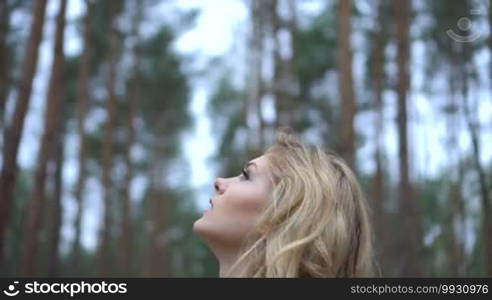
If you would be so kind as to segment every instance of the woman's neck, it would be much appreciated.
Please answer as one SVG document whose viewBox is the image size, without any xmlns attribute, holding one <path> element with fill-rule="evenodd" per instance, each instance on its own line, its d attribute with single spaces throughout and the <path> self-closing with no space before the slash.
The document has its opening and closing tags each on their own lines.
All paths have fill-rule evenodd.
<svg viewBox="0 0 492 300">
<path fill-rule="evenodd" d="M 219 262 L 219 277 L 224 278 L 222 277 L 227 277 L 228 273 L 235 262 L 237 257 L 237 251 L 235 250 L 229 249 L 225 249 L 217 250 L 219 249 L 214 249 L 214 251 L 213 251 Z"/>
</svg>

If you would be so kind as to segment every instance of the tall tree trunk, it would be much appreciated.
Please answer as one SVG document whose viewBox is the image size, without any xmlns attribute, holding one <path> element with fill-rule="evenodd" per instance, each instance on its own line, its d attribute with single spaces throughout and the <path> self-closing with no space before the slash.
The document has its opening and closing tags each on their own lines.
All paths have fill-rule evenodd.
<svg viewBox="0 0 492 300">
<path fill-rule="evenodd" d="M 462 76 L 462 96 L 465 118 L 472 142 L 473 160 L 476 170 L 478 174 L 480 190 L 480 195 L 482 210 L 482 233 L 483 235 L 486 270 L 486 274 L 488 277 L 492 277 L 492 221 L 489 188 L 485 172 L 480 160 L 480 144 L 477 120 L 473 120 L 468 101 L 469 93 L 468 83 L 469 77 L 469 67 L 466 62 L 462 62 L 462 69 L 460 73 Z M 465 45 L 463 45 L 463 51 L 472 51 Z M 464 53 L 462 57 L 471 57 L 470 53 Z"/>
<path fill-rule="evenodd" d="M 401 254 L 401 264 L 400 276 L 424 276 L 422 258 L 422 230 L 421 215 L 415 192 L 410 182 L 409 170 L 407 106 L 407 94 L 409 90 L 410 78 L 409 70 L 410 50 L 410 38 L 409 34 L 411 9 L 411 0 L 399 0 L 393 2 L 395 14 L 397 47 L 398 82 L 397 83 L 398 113 L 397 122 L 399 145 L 399 159 L 400 171 L 399 194 L 399 215 L 402 222 L 402 231 L 399 250 Z"/>
<path fill-rule="evenodd" d="M 287 57 L 285 63 L 285 73 L 287 93 L 289 100 L 289 110 L 291 115 L 291 119 L 294 127 L 297 127 L 298 122 L 300 121 L 304 112 L 302 103 L 299 98 L 300 90 L 300 85 L 295 68 L 297 61 L 297 57 L 298 26 L 297 5 L 295 0 L 287 0 L 287 3 L 289 11 L 289 18 L 286 22 L 286 29 L 290 38 L 290 43 L 287 45 L 290 49 L 290 57 Z"/>
<path fill-rule="evenodd" d="M 278 0 L 271 0 L 269 4 L 270 4 L 270 17 L 271 35 L 274 43 L 273 47 L 273 59 L 274 65 L 273 80 L 273 93 L 275 100 L 275 108 L 276 114 L 275 127 L 288 126 L 288 118 L 285 111 L 286 111 L 285 98 L 284 100 L 281 93 L 280 82 L 280 44 L 278 38 L 278 33 L 280 29 L 280 22 L 277 10 L 278 10 Z"/>
<path fill-rule="evenodd" d="M 157 136 L 154 140 L 154 146 L 153 161 L 158 162 L 150 168 L 149 198 L 148 215 L 150 220 L 149 233 L 150 237 L 149 258 L 149 276 L 154 277 L 167 277 L 171 275 L 170 254 L 169 249 L 170 245 L 168 232 L 170 227 L 170 197 L 166 194 L 167 188 L 163 182 L 163 178 L 165 178 L 166 168 L 167 163 L 166 159 L 159 155 L 166 147 L 167 140 Z M 164 117 L 165 113 L 164 112 L 157 114 L 158 118 L 155 122 L 158 133 L 162 131 L 165 127 L 166 120 Z"/>
<path fill-rule="evenodd" d="M 129 88 L 129 108 L 127 124 L 128 136 L 127 147 L 125 155 L 125 162 L 127 171 L 125 177 L 123 211 L 123 216 L 122 233 L 120 239 L 120 243 L 122 248 L 121 259 L 121 265 L 123 269 L 122 274 L 131 275 L 133 271 L 133 262 L 132 258 L 133 246 L 132 212 L 131 207 L 131 184 L 133 177 L 133 165 L 131 157 L 131 149 L 135 142 L 135 132 L 136 114 L 138 109 L 140 94 L 140 63 L 138 47 L 139 47 L 140 24 L 142 19 L 142 3 L 138 0 L 134 1 L 135 10 L 132 22 L 132 35 L 135 40 L 133 47 L 133 62 L 132 71 L 133 73 Z"/>
<path fill-rule="evenodd" d="M 340 10 L 338 20 L 338 44 L 339 76 L 339 85 L 341 101 L 341 146 L 340 144 L 341 153 L 351 168 L 355 170 L 355 138 L 354 119 L 356 111 L 356 104 L 353 86 L 352 61 L 352 52 L 350 43 L 351 33 L 351 20 L 352 0 L 339 0 Z"/>
<path fill-rule="evenodd" d="M 265 25 L 264 27 L 265 20 L 264 11 L 261 11 L 262 5 L 258 3 L 257 5 L 260 10 L 256 12 L 258 16 L 257 15 L 256 21 L 253 25 L 253 40 L 252 42 L 254 49 L 252 49 L 253 58 L 251 67 L 253 68 L 253 72 L 254 90 L 251 96 L 253 104 L 255 116 L 258 122 L 257 127 L 258 145 L 261 150 L 265 145 L 265 135 L 264 137 L 265 123 L 262 111 L 262 104 L 264 93 L 264 84 L 262 74 L 263 65 L 264 45 L 263 41 L 265 33 Z M 262 2 L 264 7 L 266 2 Z"/>
<path fill-rule="evenodd" d="M 60 263 L 59 245 L 62 221 L 62 205 L 63 183 L 63 172 L 64 150 L 65 127 L 66 109 L 65 101 L 62 101 L 61 106 L 61 116 L 57 125 L 57 133 L 55 154 L 52 160 L 55 166 L 54 175 L 54 190 L 51 201 L 52 206 L 51 208 L 50 233 L 48 267 L 48 277 L 59 277 L 60 269 L 59 267 Z"/>
<path fill-rule="evenodd" d="M 262 66 L 263 68 L 263 52 L 264 22 L 263 9 L 266 2 L 257 0 L 253 0 L 250 5 L 251 25 L 251 34 L 249 38 L 249 75 L 248 73 L 250 85 L 248 89 L 246 112 L 246 121 L 248 128 L 248 152 L 252 155 L 264 146 L 265 143 L 263 134 L 264 126 L 264 122 L 261 110 L 261 104 L 263 93 Z"/>
<path fill-rule="evenodd" d="M 488 17 L 489 29 L 489 37 L 488 41 L 489 53 L 492 53 L 492 2 L 489 1 Z M 488 60 L 490 61 L 489 72 L 489 87 L 491 90 L 492 93 L 492 60 Z"/>
<path fill-rule="evenodd" d="M 90 61 L 92 53 L 91 32 L 91 23 L 93 11 L 93 5 L 91 1 L 86 1 L 86 14 L 84 22 L 84 50 L 81 59 L 78 77 L 77 98 L 77 124 L 79 144 L 78 162 L 79 160 L 78 178 L 75 195 L 77 203 L 77 208 L 74 227 L 75 227 L 75 236 L 72 247 L 72 274 L 75 276 L 80 276 L 81 258 L 81 242 L 82 228 L 81 224 L 84 210 L 84 191 L 87 175 L 86 157 L 87 137 L 85 126 L 89 103 L 89 90 L 90 68 Z"/>
<path fill-rule="evenodd" d="M 100 276 L 107 277 L 112 267 L 112 255 L 110 247 L 111 238 L 113 223 L 113 182 L 111 176 L 113 167 L 114 145 L 114 130 L 116 119 L 116 97 L 115 93 L 116 67 L 118 40 L 116 25 L 116 2 L 110 1 L 108 4 L 109 10 L 108 23 L 110 24 L 109 35 L 109 50 L 107 60 L 108 64 L 107 93 L 106 109 L 107 113 L 107 118 L 105 128 L 105 137 L 102 150 L 103 154 L 103 176 L 102 180 L 103 186 L 103 198 L 104 202 L 103 209 L 103 221 L 101 225 L 100 236 Z"/>
<path fill-rule="evenodd" d="M 66 0 L 61 1 L 56 23 L 56 33 L 53 64 L 46 106 L 44 129 L 38 156 L 38 165 L 35 176 L 34 188 L 31 199 L 28 205 L 27 218 L 24 234 L 22 265 L 23 274 L 27 276 L 32 276 L 36 271 L 36 265 L 35 260 L 37 255 L 39 243 L 39 234 L 43 223 L 42 220 L 45 198 L 46 176 L 49 159 L 53 158 L 56 142 L 57 129 L 60 116 L 60 107 L 62 99 L 61 89 L 62 85 L 64 60 L 63 47 L 65 24 Z"/>
<path fill-rule="evenodd" d="M 169 199 L 165 192 L 165 188 L 161 186 L 153 189 L 151 193 L 151 216 L 152 220 L 151 243 L 151 248 L 150 259 L 151 257 L 150 273 L 152 277 L 167 277 L 171 276 L 171 268 L 169 256 L 170 245 L 169 241 L 169 222 L 168 224 L 169 216 Z"/>
<path fill-rule="evenodd" d="M 34 17 L 32 22 L 29 41 L 27 46 L 22 68 L 22 76 L 17 100 L 15 106 L 14 115 L 12 119 L 12 124 L 6 126 L 3 143 L 3 164 L 0 177 L 0 268 L 3 268 L 3 255 L 4 251 L 6 230 L 9 220 L 12 202 L 13 192 L 16 183 L 17 169 L 17 160 L 19 144 L 23 132 L 24 122 L 30 99 L 33 79 L 36 71 L 38 56 L 38 49 L 41 41 L 46 7 L 46 0 L 35 1 L 33 13 Z"/>
<path fill-rule="evenodd" d="M 384 51 L 385 47 L 384 34 L 385 19 L 384 18 L 384 8 L 382 0 L 378 4 L 378 28 L 374 38 L 373 55 L 374 66 L 373 67 L 372 78 L 374 102 L 374 106 L 376 111 L 375 122 L 375 135 L 376 147 L 374 157 L 376 164 L 376 170 L 373 180 L 373 188 L 372 193 L 374 212 L 374 219 L 375 229 L 378 251 L 378 257 L 383 269 L 383 273 L 388 266 L 387 261 L 389 255 L 388 248 L 388 238 L 385 226 L 387 217 L 385 209 L 386 195 L 385 191 L 383 163 L 382 160 L 384 153 L 384 139 L 383 135 L 384 131 L 383 93 L 385 80 L 384 67 Z"/>
<path fill-rule="evenodd" d="M 450 240 L 450 245 L 449 249 L 450 255 L 450 273 L 457 277 L 461 277 L 466 276 L 466 257 L 464 251 L 464 243 L 463 239 L 466 233 L 465 233 L 463 228 L 464 224 L 464 210 L 462 194 L 461 190 L 462 186 L 461 173 L 461 160 L 459 156 L 456 157 L 459 159 L 456 166 L 456 170 L 453 170 L 452 179 L 448 191 L 448 199 L 449 197 L 451 211 L 449 220 Z M 457 175 L 454 175 L 455 171 Z"/>
<path fill-rule="evenodd" d="M 457 134 L 459 131 L 458 124 L 459 120 L 457 114 L 459 105 L 456 100 L 457 93 L 459 89 L 458 85 L 459 81 L 458 75 L 457 63 L 453 61 L 449 74 L 449 87 L 450 93 L 447 114 L 448 141 L 447 141 L 450 160 L 451 160 L 450 183 L 448 190 L 449 207 L 451 207 L 450 217 L 448 222 L 449 226 L 450 245 L 449 249 L 450 255 L 450 273 L 458 277 L 462 277 L 466 275 L 466 257 L 464 251 L 464 240 L 465 235 L 464 228 L 464 205 L 462 195 L 462 180 L 463 176 L 462 165 L 459 148 L 457 141 Z"/>
<path fill-rule="evenodd" d="M 271 16 L 271 23 L 272 37 L 274 44 L 273 56 L 274 64 L 273 92 L 275 100 L 276 118 L 276 127 L 292 127 L 292 121 L 290 116 L 288 99 L 285 92 L 286 91 L 285 87 L 286 83 L 282 77 L 284 74 L 281 53 L 281 45 L 279 37 L 279 33 L 281 28 L 281 20 L 278 11 L 278 0 L 271 0 L 270 6 Z"/>
<path fill-rule="evenodd" d="M 63 51 L 65 20 L 66 0 L 61 0 L 59 11 L 57 18 L 56 37 L 54 48 L 54 56 L 48 94 L 47 96 L 44 129 L 40 149 L 38 156 L 38 163 L 32 196 L 28 205 L 27 218 L 24 229 L 23 253 L 22 262 L 22 271 L 25 276 L 32 276 L 36 271 L 36 267 L 35 260 L 38 253 L 39 239 L 39 234 L 41 230 L 44 205 L 45 199 L 46 175 L 49 160 L 54 156 L 56 141 L 57 129 L 61 111 L 60 109 L 62 98 L 62 87 L 64 60 L 64 55 Z"/>
<path fill-rule="evenodd" d="M 8 58 L 9 56 L 9 51 L 8 47 L 7 38 L 9 30 L 10 18 L 10 9 L 8 6 L 8 1 L 4 0 L 0 2 L 0 128 L 3 127 L 3 121 L 5 106 L 7 98 L 9 85 L 9 72 L 10 66 Z"/>
<path fill-rule="evenodd" d="M 293 64 L 295 52 L 295 38 L 296 22 L 293 2 L 289 3 L 290 19 L 282 19 L 278 12 L 279 0 L 271 0 L 270 6 L 271 16 L 271 25 L 272 37 L 274 44 L 274 51 L 273 55 L 274 65 L 273 91 L 275 100 L 276 118 L 275 127 L 289 127 L 295 129 L 296 116 L 300 113 L 296 106 L 295 97 L 298 93 L 298 88 L 293 69 Z M 282 43 L 280 36 L 281 31 L 288 34 L 291 43 Z M 283 52 L 282 49 L 289 49 Z"/>
</svg>

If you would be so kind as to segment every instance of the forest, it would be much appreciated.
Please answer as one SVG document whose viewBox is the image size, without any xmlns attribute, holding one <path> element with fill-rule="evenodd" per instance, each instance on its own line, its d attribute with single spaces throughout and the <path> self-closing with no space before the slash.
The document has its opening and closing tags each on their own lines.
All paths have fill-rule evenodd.
<svg viewBox="0 0 492 300">
<path fill-rule="evenodd" d="M 240 175 L 242 165 L 262 153 L 274 142 L 277 128 L 289 127 L 306 141 L 337 151 L 357 174 L 370 205 L 375 235 L 375 252 L 380 277 L 492 277 L 492 3 L 488 0 L 166 0 L 0 0 L 0 277 L 218 277 L 218 261 L 191 228 L 214 193 L 214 178 Z"/>
</svg>

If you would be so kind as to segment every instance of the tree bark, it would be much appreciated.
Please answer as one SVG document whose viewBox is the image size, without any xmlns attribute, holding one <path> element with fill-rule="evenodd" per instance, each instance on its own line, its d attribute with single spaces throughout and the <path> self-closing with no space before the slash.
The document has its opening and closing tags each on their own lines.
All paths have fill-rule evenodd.
<svg viewBox="0 0 492 300">
<path fill-rule="evenodd" d="M 84 49 L 80 63 L 77 92 L 77 124 L 79 143 L 79 148 L 78 159 L 79 163 L 78 174 L 78 179 L 75 193 L 75 197 L 77 202 L 77 208 L 74 227 L 75 227 L 75 236 L 72 248 L 72 272 L 74 276 L 80 276 L 81 262 L 81 244 L 80 240 L 82 235 L 82 228 L 81 224 L 84 211 L 84 192 L 87 175 L 86 157 L 87 137 L 85 126 L 86 119 L 89 106 L 89 91 L 90 69 L 90 61 L 92 53 L 91 32 L 91 23 L 93 11 L 93 5 L 91 1 L 86 1 L 86 14 L 84 22 Z"/>
<path fill-rule="evenodd" d="M 299 99 L 300 89 L 300 85 L 295 68 L 297 61 L 297 53 L 298 27 L 297 4 L 296 0 L 288 0 L 289 18 L 286 22 L 286 29 L 290 37 L 290 43 L 287 45 L 290 47 L 291 55 L 285 62 L 285 77 L 287 80 L 287 93 L 290 100 L 289 110 L 291 114 L 291 119 L 294 127 L 296 127 L 304 112 L 302 108 L 304 107 L 301 102 L 303 99 Z"/>
<path fill-rule="evenodd" d="M 4 0 L 5 1 L 0 1 L 0 127 L 2 127 L 6 101 L 7 99 L 10 82 L 9 77 L 10 64 L 8 59 L 9 55 L 9 50 L 7 40 L 9 30 L 10 18 L 10 9 L 8 6 L 8 2 Z"/>
<path fill-rule="evenodd" d="M 263 95 L 263 82 L 262 78 L 263 58 L 263 53 L 264 23 L 265 19 L 263 10 L 268 2 L 253 0 L 250 5 L 251 25 L 251 33 L 249 37 L 249 57 L 248 61 L 249 71 L 248 78 L 249 85 L 247 97 L 246 110 L 245 109 L 246 116 L 245 120 L 248 128 L 248 155 L 252 155 L 264 146 L 265 143 L 263 134 L 264 126 L 264 122 L 261 109 L 261 103 Z"/>
<path fill-rule="evenodd" d="M 464 232 L 465 220 L 464 201 L 462 197 L 462 187 L 463 175 L 462 159 L 460 156 L 459 146 L 457 142 L 457 134 L 459 130 L 458 124 L 459 120 L 457 114 L 459 106 L 456 98 L 458 94 L 460 78 L 457 78 L 459 73 L 459 66 L 457 62 L 453 60 L 449 71 L 449 91 L 450 91 L 448 108 L 446 114 L 448 133 L 447 142 L 451 166 L 449 174 L 450 182 L 448 189 L 449 206 L 451 210 L 448 222 L 450 241 L 449 253 L 450 261 L 450 273 L 455 276 L 462 277 L 466 275 L 466 256 L 464 250 L 464 240 L 466 233 Z"/>
<path fill-rule="evenodd" d="M 385 19 L 384 18 L 383 2 L 380 0 L 378 6 L 378 28 L 374 38 L 373 55 L 374 65 L 372 75 L 373 92 L 374 100 L 374 105 L 376 113 L 374 126 L 376 135 L 375 137 L 376 145 L 374 156 L 376 164 L 376 171 L 373 178 L 373 185 L 372 196 L 373 200 L 375 232 L 376 236 L 378 251 L 378 257 L 383 269 L 383 273 L 389 266 L 387 263 L 390 255 L 389 251 L 388 238 L 385 226 L 387 219 L 385 208 L 386 196 L 385 189 L 384 168 L 382 159 L 384 155 L 384 111 L 383 94 L 385 78 L 384 69 L 384 51 L 385 47 L 384 34 Z"/>
<path fill-rule="evenodd" d="M 64 60 L 64 55 L 63 51 L 65 20 L 66 0 L 61 0 L 59 11 L 57 18 L 56 37 L 54 51 L 54 57 L 46 105 L 44 128 L 40 149 L 38 156 L 38 166 L 35 175 L 35 180 L 33 192 L 29 203 L 28 204 L 27 218 L 24 229 L 23 251 L 22 264 L 22 271 L 25 276 L 32 276 L 36 271 L 36 264 L 35 260 L 38 253 L 39 239 L 39 234 L 41 230 L 45 198 L 46 178 L 48 162 L 54 155 L 56 141 L 57 129 L 61 111 L 60 109 L 62 98 L 62 87 Z"/>
<path fill-rule="evenodd" d="M 125 175 L 123 214 L 122 234 L 120 238 L 120 242 L 122 249 L 121 260 L 122 274 L 131 275 L 133 270 L 133 262 L 132 258 L 133 246 L 133 234 L 131 200 L 131 184 L 133 177 L 133 165 L 131 157 L 131 151 L 132 147 L 135 143 L 135 130 L 136 116 L 140 99 L 140 82 L 141 78 L 140 71 L 140 62 L 138 49 L 140 40 L 139 39 L 140 30 L 139 29 L 142 18 L 142 5 L 140 0 L 134 1 L 135 9 L 132 22 L 132 35 L 135 41 L 133 48 L 133 62 L 132 71 L 133 75 L 130 81 L 129 92 L 129 108 L 127 124 L 128 136 L 126 153 L 125 154 L 125 162 L 127 171 Z"/>
<path fill-rule="evenodd" d="M 487 277 L 492 277 L 492 224 L 489 188 L 485 172 L 480 160 L 480 143 L 477 122 L 477 120 L 473 120 L 468 101 L 469 93 L 468 83 L 469 77 L 469 71 L 466 62 L 462 62 L 462 69 L 460 73 L 462 76 L 462 96 L 465 118 L 472 142 L 473 160 L 476 170 L 478 174 L 480 190 L 480 195 L 482 210 L 482 230 L 484 246 L 485 260 L 486 265 L 485 269 Z M 467 45 L 463 45 L 464 51 L 468 51 Z M 462 57 L 469 57 L 469 54 L 464 53 Z"/>
<path fill-rule="evenodd" d="M 23 133 L 24 122 L 30 99 L 33 79 L 36 71 L 38 56 L 38 49 L 41 41 L 46 7 L 46 0 L 40 0 L 35 2 L 33 13 L 34 17 L 31 27 L 30 35 L 22 68 L 22 76 L 17 100 L 15 106 L 14 115 L 12 119 L 12 124 L 6 127 L 4 135 L 3 162 L 0 178 L 0 267 L 4 267 L 2 262 L 5 244 L 6 229 L 9 221 L 12 202 L 13 192 L 15 186 L 18 169 L 17 162 L 19 143 Z"/>
<path fill-rule="evenodd" d="M 100 265 L 100 276 L 104 277 L 108 276 L 112 266 L 112 258 L 110 246 L 110 242 L 113 224 L 113 183 L 111 175 L 113 167 L 114 143 L 114 131 L 116 119 L 116 97 L 115 93 L 116 67 L 118 40 L 116 25 L 116 2 L 108 2 L 109 12 L 108 21 L 110 25 L 109 34 L 109 50 L 107 60 L 108 64 L 107 93 L 106 109 L 107 113 L 107 118 L 105 128 L 105 137 L 102 150 L 103 154 L 103 176 L 102 180 L 103 186 L 103 220 L 100 232 Z"/>
<path fill-rule="evenodd" d="M 62 221 L 62 205 L 63 183 L 64 146 L 66 114 L 66 106 L 64 101 L 62 101 L 61 108 L 61 116 L 58 121 L 57 132 L 55 155 L 51 158 L 55 166 L 54 177 L 55 184 L 54 185 L 54 190 L 51 201 L 52 205 L 51 209 L 50 232 L 50 238 L 49 245 L 50 249 L 48 261 L 48 271 L 47 273 L 49 277 L 59 277 L 60 273 L 60 259 L 59 246 Z"/>
<path fill-rule="evenodd" d="M 271 0 L 270 6 L 271 14 L 270 18 L 272 35 L 274 46 L 273 56 L 274 64 L 273 92 L 275 100 L 276 120 L 275 127 L 287 127 L 295 129 L 296 117 L 299 113 L 296 105 L 295 98 L 298 93 L 298 87 L 293 69 L 293 65 L 295 54 L 295 36 L 296 24 L 295 13 L 293 10 L 295 6 L 292 2 L 289 3 L 290 19 L 282 19 L 278 12 L 278 0 Z M 280 34 L 282 32 L 287 33 L 290 38 L 290 43 L 285 45 L 281 43 Z M 290 56 L 282 57 L 282 48 L 290 48 Z"/>
<path fill-rule="evenodd" d="M 281 27 L 281 21 L 278 12 L 278 0 L 271 0 L 271 16 L 272 38 L 274 42 L 273 58 L 274 62 L 273 89 L 275 101 L 276 115 L 276 127 L 292 127 L 292 122 L 289 110 L 289 100 L 285 92 L 285 81 L 283 77 L 284 73 L 283 69 L 282 58 L 280 52 L 281 46 L 279 38 L 279 34 Z"/>
<path fill-rule="evenodd" d="M 152 277 L 168 277 L 171 273 L 170 245 L 169 241 L 170 217 L 171 216 L 170 209 L 170 198 L 166 193 L 167 189 L 166 185 L 163 181 L 168 164 L 167 160 L 160 155 L 167 146 L 168 141 L 158 136 L 165 130 L 166 122 L 165 112 L 162 111 L 156 115 L 155 123 L 157 136 L 154 139 L 154 147 L 151 160 L 156 162 L 149 170 L 149 174 L 150 180 L 149 185 L 148 210 L 149 226 L 148 230 L 150 238 L 148 259 L 149 257 L 149 263 L 148 274 Z"/>
<path fill-rule="evenodd" d="M 492 3 L 489 1 L 488 17 L 489 29 L 489 37 L 488 41 L 489 53 L 492 53 L 492 34 L 491 35 L 490 33 L 492 33 Z M 492 91 L 492 60 L 490 60 L 489 73 L 489 87 Z"/>
<path fill-rule="evenodd" d="M 352 52 L 350 43 L 351 33 L 351 20 L 352 0 L 339 0 L 340 10 L 339 14 L 338 43 L 339 77 L 339 83 L 341 107 L 341 137 L 342 139 L 340 147 L 342 156 L 344 157 L 350 167 L 355 171 L 355 136 L 354 121 L 356 110 L 356 104 L 353 86 L 352 57 Z"/>
<path fill-rule="evenodd" d="M 169 221 L 169 201 L 170 201 L 165 192 L 165 187 L 156 187 L 151 192 L 151 214 L 152 222 L 150 258 L 151 258 L 150 273 L 152 277 L 167 277 L 171 276 L 170 251 Z"/>
<path fill-rule="evenodd" d="M 400 171 L 399 194 L 400 198 L 399 203 L 399 215 L 402 222 L 402 231 L 399 250 L 401 257 L 401 263 L 400 276 L 411 276 L 418 277 L 424 275 L 422 259 L 422 230 L 421 214 L 415 193 L 410 181 L 409 170 L 407 104 L 407 94 L 409 90 L 410 78 L 409 68 L 410 52 L 410 38 L 409 34 L 410 26 L 411 0 L 399 0 L 393 2 L 395 13 L 397 48 L 397 61 L 398 77 L 397 85 L 398 113 L 397 122 L 399 146 L 399 161 Z"/>
</svg>

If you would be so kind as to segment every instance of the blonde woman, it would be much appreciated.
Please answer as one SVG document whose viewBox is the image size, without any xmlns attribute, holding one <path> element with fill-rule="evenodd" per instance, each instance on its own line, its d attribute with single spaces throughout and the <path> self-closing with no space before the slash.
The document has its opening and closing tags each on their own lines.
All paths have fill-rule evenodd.
<svg viewBox="0 0 492 300">
<path fill-rule="evenodd" d="M 210 199 L 211 209 L 207 210 L 201 218 L 194 223 L 193 229 L 207 244 L 219 261 L 220 267 L 220 277 L 369 277 L 373 275 L 373 265 L 372 232 L 368 205 L 355 176 L 342 159 L 331 151 L 327 152 L 317 146 L 305 144 L 299 138 L 285 130 L 280 130 L 277 134 L 277 141 L 264 154 L 249 161 L 237 177 L 227 178 L 218 178 L 215 182 L 216 195 Z"/>
</svg>

